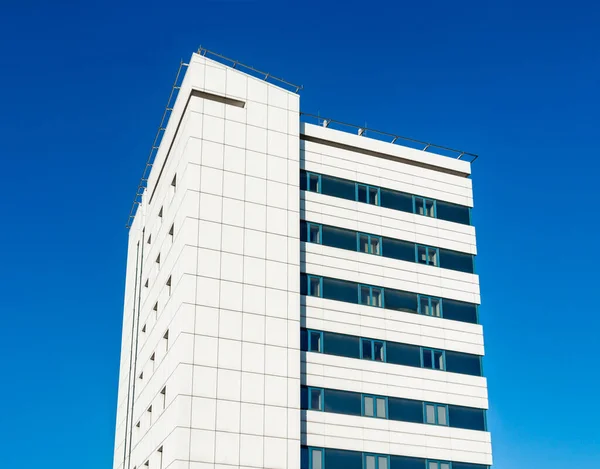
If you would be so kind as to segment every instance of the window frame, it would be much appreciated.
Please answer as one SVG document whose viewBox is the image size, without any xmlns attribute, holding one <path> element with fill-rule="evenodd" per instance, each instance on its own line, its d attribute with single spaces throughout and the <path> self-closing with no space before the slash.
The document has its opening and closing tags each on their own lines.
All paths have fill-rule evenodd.
<svg viewBox="0 0 600 469">
<path fill-rule="evenodd" d="M 360 203 L 358 194 L 359 194 L 359 186 L 365 187 L 366 192 L 366 197 L 367 201 L 361 203 L 365 203 L 369 205 L 381 206 L 381 192 L 380 187 L 362 183 L 355 182 L 355 201 Z M 376 198 L 377 198 L 376 203 L 371 203 L 370 200 L 371 196 L 370 195 L 370 189 L 376 189 L 377 193 Z"/>
<path fill-rule="evenodd" d="M 309 352 L 322 353 L 323 353 L 323 331 L 314 330 L 310 329 L 307 329 L 307 335 L 308 347 L 307 347 Z M 318 334 L 320 338 L 319 339 L 319 345 L 320 350 L 312 350 L 311 343 L 311 334 Z"/>
<path fill-rule="evenodd" d="M 320 412 L 324 412 L 324 389 L 322 388 L 309 386 L 307 389 L 308 389 L 308 409 L 306 410 L 312 410 Z M 319 391 L 321 408 L 318 409 L 312 408 L 312 391 Z"/>
<path fill-rule="evenodd" d="M 371 456 L 375 458 L 375 469 L 379 469 L 379 458 L 383 458 L 387 459 L 387 465 L 386 469 L 390 469 L 390 455 L 374 453 L 367 452 L 363 452 L 362 455 L 362 469 L 367 469 L 367 465 L 366 461 L 367 457 Z"/>
<path fill-rule="evenodd" d="M 306 236 L 307 242 L 309 243 L 322 245 L 323 243 L 322 230 L 322 224 L 307 221 L 306 224 L 306 231 L 307 229 Z M 310 235 L 311 231 L 311 227 L 318 227 L 318 242 L 311 241 L 311 237 Z"/>
<path fill-rule="evenodd" d="M 323 298 L 323 278 L 324 277 L 315 275 L 307 274 L 307 296 L 310 296 L 319 298 Z M 319 281 L 319 295 L 316 295 L 312 294 L 311 281 L 313 279 L 318 279 Z"/>
<path fill-rule="evenodd" d="M 430 465 L 430 463 L 436 463 L 437 467 L 436 469 L 441 469 L 441 465 L 444 464 L 448 464 L 449 469 L 452 469 L 452 462 L 450 461 L 433 460 L 427 459 L 426 462 L 426 469 L 429 469 Z"/>
<path fill-rule="evenodd" d="M 306 191 L 311 192 L 322 194 L 322 175 L 317 173 L 306 171 Z M 317 179 L 317 189 L 318 190 L 314 191 L 310 189 L 310 184 L 311 176 L 315 176 Z"/>
<path fill-rule="evenodd" d="M 445 350 L 438 349 L 426 347 L 421 347 L 421 368 L 426 369 L 430 369 L 436 371 L 446 371 L 446 359 Z M 424 366 L 424 359 L 425 353 L 431 353 L 432 364 L 436 364 L 434 359 L 435 357 L 434 352 L 441 352 L 442 356 L 442 360 L 443 368 L 437 368 L 434 367 L 430 368 Z"/>
<path fill-rule="evenodd" d="M 449 410 L 447 404 L 441 404 L 429 402 L 423 402 L 423 423 L 429 425 L 441 426 L 450 427 L 449 422 Z M 434 418 L 435 422 L 427 422 L 427 406 L 434 406 Z M 444 408 L 445 414 L 446 423 L 439 423 L 439 418 L 438 409 L 440 408 Z"/>
<path fill-rule="evenodd" d="M 413 199 L 413 213 L 421 216 L 425 216 L 431 218 L 437 218 L 437 203 L 436 199 L 433 199 L 421 196 L 416 195 L 412 195 Z M 420 204 L 422 208 L 424 213 L 426 213 L 426 205 L 427 201 L 432 202 L 433 208 L 433 216 L 426 215 L 418 213 L 417 208 L 419 204 L 417 199 L 420 199 Z"/>
<path fill-rule="evenodd" d="M 381 308 L 385 308 L 385 290 L 383 287 L 379 287 L 365 284 L 358 283 L 358 301 L 359 305 L 375 307 Z M 373 290 L 375 289 L 379 290 L 381 295 L 381 306 L 377 305 L 371 304 L 373 297 Z M 362 302 L 362 288 L 369 288 L 369 299 L 367 304 Z"/>
<path fill-rule="evenodd" d="M 418 314 L 436 318 L 443 318 L 443 298 L 439 297 L 431 296 L 429 295 L 417 294 L 417 306 Z M 437 300 L 439 303 L 439 307 L 440 315 L 438 316 L 424 312 L 422 311 L 421 306 L 421 299 L 425 299 L 425 297 L 428 301 L 428 310 L 433 311 L 431 306 L 432 300 Z"/>
<path fill-rule="evenodd" d="M 387 363 L 387 358 L 386 341 L 384 340 L 365 338 L 361 337 L 359 342 L 360 346 L 360 360 L 366 360 L 378 362 Z M 377 360 L 373 357 L 375 357 L 375 343 L 382 343 L 383 356 L 383 360 Z M 371 350 L 371 358 L 365 358 L 363 352 L 364 347 L 362 342 L 368 342 Z"/>
<path fill-rule="evenodd" d="M 439 248 L 426 245 L 420 244 L 415 243 L 415 262 L 419 264 L 429 266 L 440 267 L 440 259 Z M 420 262 L 419 257 L 419 248 L 425 248 L 425 254 L 428 262 L 430 257 L 429 251 L 434 249 L 435 253 L 435 263 L 433 264 Z"/>
<path fill-rule="evenodd" d="M 309 447 L 308 450 L 308 455 L 309 463 L 308 465 L 309 469 L 314 469 L 313 466 L 313 453 L 316 451 L 320 452 L 321 460 L 321 469 L 325 469 L 325 465 L 324 467 L 325 462 L 324 460 L 325 452 L 324 448 L 316 447 Z"/>
<path fill-rule="evenodd" d="M 370 254 L 379 256 L 383 256 L 383 249 L 382 236 L 369 234 L 367 233 L 356 231 L 356 248 L 357 252 Z M 367 242 L 368 250 L 367 252 L 360 250 L 360 240 L 361 236 L 367 237 Z M 374 238 L 378 239 L 379 243 L 379 252 L 377 253 L 372 252 L 372 247 L 371 240 Z"/>
<path fill-rule="evenodd" d="M 381 396 L 370 394 L 361 394 L 361 415 L 365 417 L 381 419 L 389 419 L 388 402 L 388 396 Z M 377 415 L 370 416 L 365 414 L 365 398 L 369 398 L 373 399 L 373 404 L 374 414 L 378 413 L 377 412 L 377 399 L 384 399 L 385 403 L 385 416 L 381 417 Z"/>
</svg>

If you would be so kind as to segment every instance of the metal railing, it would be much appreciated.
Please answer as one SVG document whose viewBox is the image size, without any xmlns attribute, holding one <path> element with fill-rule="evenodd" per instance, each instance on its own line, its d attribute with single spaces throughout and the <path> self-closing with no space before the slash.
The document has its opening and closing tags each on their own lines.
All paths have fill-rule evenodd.
<svg viewBox="0 0 600 469">
<path fill-rule="evenodd" d="M 322 117 L 318 115 L 301 112 L 301 121 L 309 123 L 315 123 L 320 126 L 353 133 L 359 136 L 372 138 L 389 143 L 396 144 L 453 158 L 462 159 L 471 163 L 475 161 L 479 156 L 476 154 L 454 149 L 419 140 L 390 133 L 367 128 L 366 126 L 360 126 Z"/>
<path fill-rule="evenodd" d="M 297 93 L 304 87 L 301 85 L 297 85 L 280 78 L 274 76 L 267 72 L 261 71 L 251 66 L 242 63 L 238 61 L 209 50 L 200 46 L 197 52 L 198 54 L 221 63 L 235 69 L 237 67 L 243 72 L 255 77 L 269 82 L 271 81 L 278 82 L 275 84 L 283 85 L 291 91 Z"/>
</svg>

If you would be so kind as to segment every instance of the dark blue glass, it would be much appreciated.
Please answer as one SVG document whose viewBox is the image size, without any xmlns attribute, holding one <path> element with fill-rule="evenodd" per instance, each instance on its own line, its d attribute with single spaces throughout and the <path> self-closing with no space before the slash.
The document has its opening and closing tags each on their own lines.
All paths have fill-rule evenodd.
<svg viewBox="0 0 600 469">
<path fill-rule="evenodd" d="M 459 271 L 467 273 L 474 273 L 474 256 L 470 254 L 462 253 L 456 251 L 444 249 L 439 249 L 440 261 L 440 267 L 442 268 Z"/>
<path fill-rule="evenodd" d="M 389 397 L 388 400 L 388 409 L 389 419 L 417 423 L 423 423 L 423 402 L 421 401 Z"/>
<path fill-rule="evenodd" d="M 352 392 L 336 390 L 326 389 L 324 391 L 324 408 L 325 412 L 339 413 L 349 415 L 361 415 L 361 394 Z"/>
<path fill-rule="evenodd" d="M 437 218 L 440 219 L 458 223 L 468 225 L 470 225 L 470 213 L 468 207 L 437 200 L 436 205 Z"/>
<path fill-rule="evenodd" d="M 481 361 L 480 356 L 471 354 L 451 351 L 446 351 L 446 371 L 470 375 L 477 376 L 481 376 Z"/>
<path fill-rule="evenodd" d="M 417 346 L 392 342 L 387 342 L 386 347 L 386 361 L 390 363 L 408 366 L 419 367 L 421 366 L 421 356 L 420 347 Z"/>
<path fill-rule="evenodd" d="M 339 356 L 343 356 L 351 358 L 360 358 L 360 342 L 358 337 L 328 332 L 323 332 L 323 350 L 325 354 L 330 354 Z"/>
<path fill-rule="evenodd" d="M 477 409 L 468 407 L 449 405 L 448 407 L 449 423 L 451 427 L 482 431 L 486 431 L 485 424 L 485 409 Z"/>
</svg>

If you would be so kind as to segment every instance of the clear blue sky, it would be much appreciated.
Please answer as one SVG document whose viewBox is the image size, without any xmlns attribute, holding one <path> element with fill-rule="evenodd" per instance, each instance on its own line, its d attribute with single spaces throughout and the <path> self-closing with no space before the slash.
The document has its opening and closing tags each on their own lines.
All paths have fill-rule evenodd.
<svg viewBox="0 0 600 469">
<path fill-rule="evenodd" d="M 599 346 L 598 201 L 598 146 L 600 62 L 600 12 L 596 3 L 515 1 L 509 2 L 346 2 L 342 8 L 322 2 L 182 2 L 178 8 L 167 2 L 49 2 L 35 1 L 3 3 L 0 24 L 0 116 L 1 161 L 0 186 L 2 266 L 0 273 L 2 353 L 0 433 L 3 468 L 107 469 L 111 468 L 127 237 L 124 222 L 180 59 L 187 59 L 199 44 L 305 86 L 301 102 L 304 110 L 481 154 L 474 167 L 475 217 L 479 239 L 478 267 L 482 280 L 482 315 L 486 336 L 485 370 L 489 380 L 491 407 L 489 414 L 496 469 L 597 467 L 600 459 Z"/>
</svg>

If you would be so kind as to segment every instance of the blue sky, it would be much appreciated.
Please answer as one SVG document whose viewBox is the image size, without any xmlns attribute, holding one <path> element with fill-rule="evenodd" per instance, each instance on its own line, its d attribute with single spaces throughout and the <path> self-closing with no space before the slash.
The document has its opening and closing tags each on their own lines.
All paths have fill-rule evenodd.
<svg viewBox="0 0 600 469">
<path fill-rule="evenodd" d="M 479 251 L 477 263 L 482 282 L 482 315 L 486 337 L 485 369 L 490 389 L 490 420 L 496 469 L 591 467 L 600 458 L 598 350 L 598 274 L 595 250 L 598 243 L 598 159 L 600 11 L 593 2 L 389 2 L 347 2 L 341 7 L 322 2 L 189 2 L 90 3 L 33 1 L 4 3 L 0 20 L 0 133 L 1 143 L 0 204 L 3 216 L 0 244 L 4 249 L 0 274 L 3 373 L 0 388 L 0 430 L 5 468 L 103 469 L 111 467 L 127 235 L 124 223 L 180 59 L 202 45 L 305 86 L 301 101 L 302 110 L 481 154 L 473 169 Z"/>
</svg>

